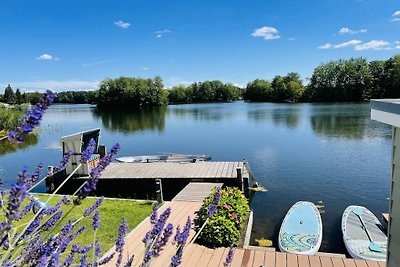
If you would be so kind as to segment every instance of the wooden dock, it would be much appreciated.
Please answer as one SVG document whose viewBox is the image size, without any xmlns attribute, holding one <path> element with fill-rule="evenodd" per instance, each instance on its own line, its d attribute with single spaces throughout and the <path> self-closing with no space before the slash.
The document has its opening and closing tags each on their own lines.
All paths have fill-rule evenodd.
<svg viewBox="0 0 400 267">
<path fill-rule="evenodd" d="M 193 183 L 190 183 L 180 192 L 171 200 L 173 201 L 177 201 L 202 202 L 204 198 L 208 197 L 210 194 L 213 188 L 218 187 L 216 186 L 222 187 L 223 183 L 197 183 L 191 182 Z"/>
<path fill-rule="evenodd" d="M 143 163 L 112 163 L 106 168 L 102 174 L 101 179 L 234 179 L 238 177 L 238 170 L 241 170 L 241 176 L 246 179 L 250 177 L 244 162 L 209 162 L 184 163 L 176 162 L 165 162 Z"/>
<path fill-rule="evenodd" d="M 385 267 L 387 263 L 381 262 L 349 259 L 336 257 L 324 256 L 311 256 L 291 254 L 285 253 L 247 249 L 235 248 L 232 263 L 228 266 L 233 267 L 316 267 Z M 182 267 L 223 267 L 229 248 L 210 249 L 196 244 L 193 244 L 188 250 L 184 252 Z"/>
</svg>

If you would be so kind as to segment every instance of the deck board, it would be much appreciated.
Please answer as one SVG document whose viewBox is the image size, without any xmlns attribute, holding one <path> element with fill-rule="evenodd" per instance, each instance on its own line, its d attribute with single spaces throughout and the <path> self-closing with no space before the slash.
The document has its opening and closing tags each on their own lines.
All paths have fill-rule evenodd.
<svg viewBox="0 0 400 267">
<path fill-rule="evenodd" d="M 353 259 L 345 259 L 343 260 L 345 267 L 356 267 L 355 263 Z"/>
<path fill-rule="evenodd" d="M 275 261 L 275 266 L 278 267 L 286 267 L 286 255 L 288 254 L 280 252 L 276 252 Z"/>
<path fill-rule="evenodd" d="M 264 266 L 267 267 L 275 267 L 275 257 L 276 259 L 275 254 L 276 256 L 275 252 L 271 252 L 267 251 L 268 252 L 265 252 L 264 262 Z"/>
<path fill-rule="evenodd" d="M 309 256 L 310 267 L 321 267 L 321 264 L 320 257 L 316 256 Z"/>
<path fill-rule="evenodd" d="M 298 259 L 296 254 L 287 254 L 287 267 L 298 267 Z"/>
<path fill-rule="evenodd" d="M 259 267 L 263 265 L 264 265 L 265 252 L 263 251 L 255 251 L 254 256 L 253 266 L 255 267 Z"/>
<path fill-rule="evenodd" d="M 334 267 L 345 267 L 344 263 L 342 258 L 332 258 L 332 262 Z"/>
<path fill-rule="evenodd" d="M 320 257 L 321 265 L 323 267 L 333 267 L 331 258 L 327 257 Z"/>
<path fill-rule="evenodd" d="M 213 188 L 217 186 L 218 186 L 222 187 L 223 183 L 199 183 L 191 182 L 174 197 L 172 201 L 190 201 L 203 202 L 204 198 L 208 197 L 211 193 Z"/>
<path fill-rule="evenodd" d="M 242 249 L 235 249 L 235 252 L 230 267 L 240 267 L 242 266 L 242 262 L 244 254 L 244 250 Z"/>
<path fill-rule="evenodd" d="M 208 266 L 219 266 L 224 253 L 224 250 L 227 249 L 222 247 L 214 250 L 212 255 L 208 264 Z"/>
<path fill-rule="evenodd" d="M 304 255 L 298 255 L 298 266 L 301 267 L 310 267 L 309 258 L 308 256 Z"/>
</svg>

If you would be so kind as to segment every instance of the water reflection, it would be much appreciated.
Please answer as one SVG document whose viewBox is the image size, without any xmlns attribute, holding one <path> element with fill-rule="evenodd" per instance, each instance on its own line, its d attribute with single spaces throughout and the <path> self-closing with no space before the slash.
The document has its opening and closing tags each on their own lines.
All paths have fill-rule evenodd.
<svg viewBox="0 0 400 267">
<path fill-rule="evenodd" d="M 7 141 L 9 140 L 4 140 L 0 141 L 0 156 L 6 155 L 6 154 L 10 153 L 15 152 L 18 150 L 23 150 L 38 143 L 38 136 L 35 134 L 29 134 L 23 143 L 18 145 L 14 143 Z"/>
<path fill-rule="evenodd" d="M 311 127 L 314 132 L 319 135 L 330 138 L 360 139 L 367 138 L 382 137 L 382 126 L 381 124 L 378 131 L 374 131 L 374 127 L 375 123 L 370 120 L 370 112 L 369 105 L 349 104 L 346 105 L 342 104 L 322 105 L 313 105 L 310 118 Z M 386 127 L 388 131 L 387 138 L 391 135 L 389 127 Z"/>
<path fill-rule="evenodd" d="M 272 120 L 275 126 L 284 126 L 288 128 L 293 129 L 297 127 L 299 122 L 300 112 L 300 108 L 294 107 L 289 107 L 282 108 L 278 105 L 272 104 L 260 109 L 259 107 L 252 109 L 248 110 L 247 115 L 248 119 L 257 123 L 265 123 Z"/>
<path fill-rule="evenodd" d="M 234 116 L 233 112 L 228 111 L 222 107 L 222 103 L 220 107 L 208 106 L 193 107 L 192 105 L 185 107 L 179 108 L 175 106 L 169 109 L 169 113 L 179 118 L 188 118 L 192 119 L 196 121 L 205 121 L 203 122 L 212 121 L 220 121 Z"/>
<path fill-rule="evenodd" d="M 123 110 L 117 111 L 93 109 L 92 111 L 95 118 L 100 118 L 100 119 L 104 128 L 112 131 L 125 132 L 131 132 L 149 130 L 156 130 L 162 132 L 165 127 L 166 107 L 147 107 L 139 109 L 131 110 Z"/>
<path fill-rule="evenodd" d="M 275 126 L 278 126 L 282 125 L 292 129 L 297 127 L 299 120 L 299 109 L 274 109 L 272 113 L 272 115 L 273 121 Z"/>
</svg>

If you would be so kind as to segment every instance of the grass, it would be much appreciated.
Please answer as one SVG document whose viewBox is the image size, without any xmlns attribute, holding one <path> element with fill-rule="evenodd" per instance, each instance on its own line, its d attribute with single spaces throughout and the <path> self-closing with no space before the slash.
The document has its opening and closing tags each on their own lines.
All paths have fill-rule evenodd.
<svg viewBox="0 0 400 267">
<path fill-rule="evenodd" d="M 101 245 L 103 254 L 113 247 L 117 238 L 118 228 L 121 222 L 122 218 L 126 219 L 131 231 L 133 229 L 151 213 L 152 207 L 152 202 L 148 201 L 141 201 L 114 199 L 105 199 L 99 208 L 100 216 L 100 229 L 96 232 L 96 237 L 99 241 Z M 87 198 L 83 200 L 81 205 L 77 206 L 73 204 L 65 205 L 62 206 L 63 214 L 63 218 L 56 226 L 53 230 L 44 234 L 45 238 L 51 234 L 58 233 L 62 226 L 70 220 L 76 220 L 82 217 L 84 210 L 95 202 L 96 198 Z M 87 217 L 83 217 L 81 221 L 75 226 L 75 232 L 80 226 L 85 226 L 87 229 L 72 242 L 81 245 L 90 245 L 94 239 L 94 232 L 92 226 L 92 214 Z M 18 231 L 22 231 L 26 225 L 34 215 L 31 212 L 21 220 L 14 223 L 14 228 L 18 227 Z M 36 194 L 37 197 L 45 201 L 47 200 L 50 195 L 44 194 Z M 61 199 L 61 196 L 55 196 L 51 199 L 50 204 L 53 205 Z M 92 252 L 88 252 L 88 260 L 92 258 Z M 0 215 L 0 219 L 4 221 L 4 215 Z M 26 201 L 23 206 L 23 207 L 29 202 Z M 46 218 L 42 221 L 45 222 Z"/>
</svg>

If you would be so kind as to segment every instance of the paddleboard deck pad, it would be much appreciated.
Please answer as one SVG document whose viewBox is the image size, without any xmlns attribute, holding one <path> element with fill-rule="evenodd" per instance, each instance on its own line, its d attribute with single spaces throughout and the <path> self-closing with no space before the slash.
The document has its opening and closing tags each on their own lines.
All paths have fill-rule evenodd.
<svg viewBox="0 0 400 267">
<path fill-rule="evenodd" d="M 282 224 L 279 235 L 279 247 L 282 252 L 294 253 L 298 254 L 313 255 L 317 253 L 322 241 L 322 220 L 319 211 L 313 203 L 305 201 L 301 201 L 296 203 L 290 208 L 285 217 Z"/>
<path fill-rule="evenodd" d="M 356 259 L 360 259 L 378 261 L 386 261 L 387 247 L 387 237 L 383 231 L 382 232 L 383 227 L 380 222 L 374 214 L 366 208 L 361 206 L 348 206 L 344 212 L 342 218 L 342 226 L 343 240 L 347 250 L 352 257 Z M 363 225 L 360 219 L 356 213 L 361 212 L 362 220 L 369 233 L 371 238 L 379 247 L 381 251 L 374 251 L 370 249 L 370 244 L 371 242 Z"/>
</svg>

